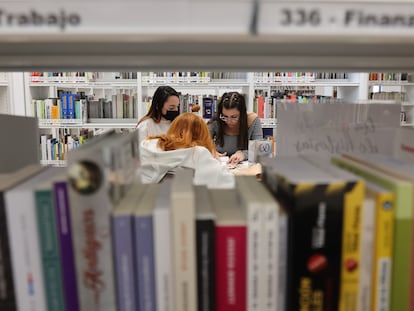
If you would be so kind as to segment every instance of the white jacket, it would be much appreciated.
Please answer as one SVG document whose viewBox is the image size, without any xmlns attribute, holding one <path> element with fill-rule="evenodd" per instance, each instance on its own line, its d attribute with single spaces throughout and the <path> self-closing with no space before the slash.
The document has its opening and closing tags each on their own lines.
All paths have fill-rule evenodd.
<svg viewBox="0 0 414 311">
<path fill-rule="evenodd" d="M 205 147 L 198 146 L 190 148 L 180 149 L 168 151 L 164 151 L 157 146 L 158 139 L 148 139 L 141 142 L 140 146 L 141 168 L 141 178 L 143 183 L 158 183 L 164 177 L 167 172 L 172 172 L 178 167 L 183 167 L 195 169 L 194 181 L 194 185 L 205 185 L 209 188 L 235 188 L 235 179 L 233 174 L 217 160 L 212 155 Z"/>
</svg>

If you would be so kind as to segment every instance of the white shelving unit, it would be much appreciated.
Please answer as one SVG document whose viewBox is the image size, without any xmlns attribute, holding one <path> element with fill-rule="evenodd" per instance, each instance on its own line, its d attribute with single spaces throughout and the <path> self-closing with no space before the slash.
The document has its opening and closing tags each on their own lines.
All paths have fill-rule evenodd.
<svg viewBox="0 0 414 311">
<path fill-rule="evenodd" d="M 6 114 L 10 113 L 9 104 L 9 82 L 8 73 L 0 73 L 0 114 Z"/>
<path fill-rule="evenodd" d="M 410 127 L 414 126 L 414 82 L 412 82 L 412 75 L 408 73 L 407 80 L 402 81 L 397 79 L 395 80 L 381 80 L 381 76 L 379 80 L 377 80 L 368 82 L 369 88 L 369 92 L 375 97 L 386 100 L 393 100 L 401 103 L 401 126 Z"/>
</svg>

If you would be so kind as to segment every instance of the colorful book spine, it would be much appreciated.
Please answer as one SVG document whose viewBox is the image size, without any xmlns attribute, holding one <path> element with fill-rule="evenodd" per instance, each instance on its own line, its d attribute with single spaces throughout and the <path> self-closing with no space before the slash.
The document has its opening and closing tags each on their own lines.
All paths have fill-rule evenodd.
<svg viewBox="0 0 414 311">
<path fill-rule="evenodd" d="M 340 290 L 339 311 L 347 311 L 350 307 L 354 310 L 356 310 L 357 306 L 359 287 L 361 254 L 362 226 L 362 206 L 365 195 L 365 183 L 361 180 L 353 184 L 349 183 L 344 198 L 342 236 L 341 269 Z"/>
<path fill-rule="evenodd" d="M 35 200 L 37 225 L 39 236 L 41 256 L 42 256 L 43 275 L 44 279 L 46 297 L 48 310 L 64 310 L 64 304 L 63 287 L 60 260 L 58 243 L 56 225 L 56 221 L 52 189 L 48 190 L 35 190 Z"/>
<path fill-rule="evenodd" d="M 156 311 L 157 309 L 156 303 L 155 280 L 154 249 L 153 224 L 153 215 L 142 215 L 138 216 L 136 215 L 134 220 L 136 261 L 137 274 L 138 300 L 139 310 L 148 311 Z"/>
<path fill-rule="evenodd" d="M 212 118 L 214 114 L 214 102 L 213 98 L 209 97 L 204 97 L 203 100 L 203 118 L 208 119 Z"/>
<path fill-rule="evenodd" d="M 57 230 L 58 244 L 60 248 L 60 257 L 61 261 L 65 306 L 67 311 L 79 311 L 79 302 L 77 290 L 77 286 L 75 264 L 75 257 L 72 238 L 72 234 L 70 214 L 70 207 L 68 195 L 67 183 L 63 181 L 59 182 L 55 182 L 53 186 L 54 190 L 54 194 L 56 213 Z"/>
<path fill-rule="evenodd" d="M 391 270 L 393 259 L 393 247 L 395 207 L 395 198 L 393 193 L 388 191 L 383 192 L 377 192 L 375 196 L 376 210 L 376 214 L 375 227 L 376 231 L 374 253 L 372 287 L 372 311 L 382 310 L 386 311 L 390 310 Z"/>
<path fill-rule="evenodd" d="M 247 231 L 246 226 L 233 226 L 217 225 L 216 230 L 216 311 L 246 311 L 246 302 L 247 288 L 246 284 L 247 280 L 247 264 L 246 260 L 247 254 Z"/>
<path fill-rule="evenodd" d="M 336 156 L 332 158 L 333 163 L 365 178 L 370 181 L 387 189 L 392 190 L 395 196 L 395 216 L 393 258 L 392 266 L 383 265 L 384 275 L 391 274 L 391 289 L 390 310 L 407 310 L 409 299 L 410 269 L 410 254 L 412 245 L 410 239 L 412 232 L 412 223 L 413 187 L 410 182 L 403 180 L 394 178 L 388 174 L 384 174 L 354 161 Z M 392 269 L 392 271 L 386 271 L 386 269 Z"/>
<path fill-rule="evenodd" d="M 115 269 L 117 289 L 117 298 L 119 311 L 127 311 L 138 310 L 137 292 L 135 278 L 134 252 L 133 225 L 132 216 L 131 214 L 127 215 L 123 214 L 124 215 L 112 215 L 112 222 L 113 244 L 114 249 Z"/>
</svg>

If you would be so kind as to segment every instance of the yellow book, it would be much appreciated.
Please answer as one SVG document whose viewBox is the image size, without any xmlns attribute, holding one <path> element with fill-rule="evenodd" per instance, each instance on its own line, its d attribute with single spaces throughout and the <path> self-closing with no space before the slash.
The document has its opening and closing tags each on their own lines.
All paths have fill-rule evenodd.
<svg viewBox="0 0 414 311">
<path fill-rule="evenodd" d="M 54 105 L 52 105 L 51 108 L 51 118 L 54 119 L 59 119 L 59 110 L 58 106 Z"/>
<path fill-rule="evenodd" d="M 392 161 L 385 162 L 381 160 L 379 155 L 370 154 L 370 162 L 361 163 L 348 157 L 340 156 L 333 156 L 332 161 L 337 165 L 353 172 L 376 184 L 381 186 L 393 192 L 395 199 L 395 208 L 393 246 L 393 256 L 392 265 L 387 265 L 383 263 L 382 268 L 385 276 L 391 275 L 391 285 L 389 291 L 382 292 L 384 299 L 380 301 L 383 306 L 382 310 L 408 310 L 409 305 L 410 271 L 411 251 L 412 245 L 411 241 L 412 229 L 412 212 L 414 199 L 413 182 L 405 178 L 400 177 L 394 173 L 400 169 L 401 163 L 395 162 L 392 170 L 385 171 L 387 165 L 390 166 Z M 406 174 L 410 172 L 410 167 L 403 164 Z"/>
<path fill-rule="evenodd" d="M 372 285 L 371 297 L 372 301 L 371 306 L 371 310 L 388 310 L 388 304 L 384 304 L 384 301 L 388 302 L 389 300 L 391 281 L 391 277 L 390 273 L 384 273 L 384 271 L 390 271 L 390 269 L 383 269 L 384 266 L 388 267 L 392 266 L 394 230 L 394 225 L 395 207 L 394 203 L 395 197 L 393 192 L 368 182 L 367 183 L 367 196 L 373 198 L 375 202 L 376 211 L 375 226 L 375 232 L 373 264 Z"/>
</svg>

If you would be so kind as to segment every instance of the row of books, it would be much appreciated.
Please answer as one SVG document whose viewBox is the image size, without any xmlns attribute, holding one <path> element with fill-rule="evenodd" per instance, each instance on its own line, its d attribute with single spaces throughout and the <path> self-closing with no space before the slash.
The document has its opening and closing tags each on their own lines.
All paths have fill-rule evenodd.
<svg viewBox="0 0 414 311">
<path fill-rule="evenodd" d="M 136 132 L 120 136 L 110 132 L 99 137 L 70 153 L 68 170 L 63 172 L 55 169 L 27 169 L 14 175 L 1 176 L 0 219 L 5 226 L 0 226 L 2 256 L 12 269 L 4 270 L 8 293 L 15 291 L 15 300 L 0 300 L 2 309 L 16 301 L 20 310 L 25 310 L 30 305 L 36 310 L 124 310 L 133 305 L 152 310 L 342 310 L 413 310 L 414 266 L 413 228 L 414 164 L 398 159 L 377 155 L 362 156 L 349 154 L 325 159 L 312 156 L 262 158 L 262 185 L 253 177 L 236 177 L 236 189 L 209 190 L 192 186 L 192 171 L 180 170 L 160 184 L 143 185 L 135 180 L 139 171 L 138 141 Z M 40 191 L 47 191 L 49 201 L 37 199 Z M 31 291 L 26 291 L 29 279 Z"/>
<path fill-rule="evenodd" d="M 115 119 L 130 118 L 138 119 L 138 113 L 137 94 L 131 94 L 133 95 L 118 93 L 120 94 L 112 95 L 111 100 L 100 98 L 98 100 L 92 99 L 87 100 L 87 106 L 88 118 L 111 118 Z"/>
<path fill-rule="evenodd" d="M 112 131 L 92 140 L 77 151 L 68 153 L 68 157 L 72 164 L 69 169 L 45 167 L 34 165 L 25 168 L 15 173 L 0 175 L 0 240 L 0 252 L 2 260 L 0 261 L 2 292 L 0 303 L 0 310 L 116 310 L 115 306 L 101 301 L 106 299 L 113 302 L 115 296 L 100 296 L 102 292 L 114 292 L 114 283 L 107 283 L 106 276 L 112 273 L 112 267 L 106 259 L 113 257 L 109 221 L 110 210 L 125 194 L 127 185 L 131 184 L 138 167 L 138 141 L 137 132 L 118 136 Z M 92 294 L 91 299 L 85 302 L 83 293 Z"/>
<path fill-rule="evenodd" d="M 412 78 L 411 74 L 407 73 L 391 72 L 370 72 L 369 75 L 369 81 L 390 81 L 403 82 L 407 82 L 412 79 Z"/>
<path fill-rule="evenodd" d="M 51 160 L 66 160 L 68 152 L 79 147 L 81 145 L 94 136 L 94 132 L 87 129 L 79 129 L 77 134 L 68 133 L 67 129 L 57 129 L 53 131 L 52 130 L 52 134 L 45 134 L 40 136 L 40 160 L 46 161 Z"/>
<path fill-rule="evenodd" d="M 32 100 L 32 115 L 37 118 L 41 120 L 61 119 L 62 120 L 73 120 L 77 119 L 77 120 L 81 121 L 86 114 L 86 104 L 85 100 L 81 100 L 77 94 L 68 94 L 64 93 L 66 94 L 62 94 L 60 98 L 49 98 L 42 100 Z"/>
<path fill-rule="evenodd" d="M 414 164 L 395 157 L 372 154 L 367 155 L 345 154 L 324 158 L 313 156 L 287 157 L 278 157 L 274 159 L 262 159 L 263 179 L 278 201 L 282 210 L 287 212 L 288 239 L 287 244 L 287 306 L 286 310 L 414 310 L 414 248 L 412 243 L 414 236 L 413 224 L 414 188 Z"/>
<path fill-rule="evenodd" d="M 83 83 L 93 81 L 100 78 L 101 74 L 98 72 L 30 72 L 30 82 L 71 82 L 76 83 L 74 82 L 79 82 Z"/>
<path fill-rule="evenodd" d="M 113 95 L 111 100 L 103 98 L 96 99 L 89 97 L 81 100 L 78 94 L 69 94 L 63 93 L 60 98 L 49 98 L 42 100 L 32 100 L 32 115 L 43 121 L 63 120 L 67 121 L 86 122 L 91 118 L 112 118 L 116 119 L 129 118 L 137 118 L 138 114 L 137 109 L 137 94 L 132 95 L 119 93 L 120 94 Z"/>
<path fill-rule="evenodd" d="M 408 101 L 408 97 L 406 92 L 378 92 L 374 93 L 371 93 L 371 99 L 378 100 L 391 100 L 400 102 L 404 101 Z"/>
<path fill-rule="evenodd" d="M 297 83 L 304 82 L 312 82 L 316 80 L 348 80 L 348 74 L 344 72 L 254 72 L 254 81 L 257 83 L 287 82 Z"/>
</svg>

